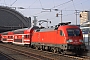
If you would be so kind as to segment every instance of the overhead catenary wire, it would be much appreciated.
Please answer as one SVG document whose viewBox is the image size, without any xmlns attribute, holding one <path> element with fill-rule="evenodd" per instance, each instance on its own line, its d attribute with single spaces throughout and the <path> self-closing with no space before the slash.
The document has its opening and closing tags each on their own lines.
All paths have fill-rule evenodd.
<svg viewBox="0 0 90 60">
<path fill-rule="evenodd" d="M 11 6 L 17 2 L 17 0 L 16 0 L 9 6 Z"/>
<path fill-rule="evenodd" d="M 84 9 L 82 3 L 81 4 L 83 11 Z"/>
<path fill-rule="evenodd" d="M 66 4 L 72 1 L 73 0 L 69 0 L 71 1 L 68 1 L 62 4 L 52 7 L 53 8 Z M 41 13 L 40 12 L 40 14 L 41 14 Z"/>
<path fill-rule="evenodd" d="M 32 5 L 38 0 L 35 0 L 28 8 L 32 7 L 30 6 Z"/>
<path fill-rule="evenodd" d="M 73 5 L 75 10 L 76 10 L 76 8 L 73 0 L 72 1 Z"/>
<path fill-rule="evenodd" d="M 72 13 L 63 15 L 65 17 L 66 16 L 73 15 L 75 13 Z"/>
<path fill-rule="evenodd" d="M 56 7 L 58 7 L 68 3 L 72 1 L 73 3 L 73 0 L 69 0 L 69 1 L 63 3 L 55 6 L 55 4 L 53 8 Z M 16 0 L 10 5 L 12 5 L 18 0 Z M 33 9 L 42 9 L 40 8 L 30 8 Z M 38 0 L 35 0 L 34 3 L 30 4 L 32 5 Z M 39 1 L 42 7 L 42 4 L 40 0 Z M 1 1 L 2 0 L 0 0 L 0 1 Z M 61 10 L 62 10 L 62 9 L 61 8 Z"/>
<path fill-rule="evenodd" d="M 69 1 L 63 3 L 55 6 L 51 8 L 55 8 L 68 3 L 72 1 L 73 0 L 69 0 Z"/>
<path fill-rule="evenodd" d="M 57 4 L 55 5 L 55 2 L 53 1 L 54 5 L 53 5 L 53 8 L 56 8 L 56 7 L 62 7 L 63 5 L 67 4 L 72 1 L 74 4 L 73 4 L 73 7 L 75 7 L 73 11 L 75 11 L 76 10 L 76 6 L 75 6 L 76 4 L 73 0 L 69 0 L 69 1 L 67 1 L 61 4 Z M 36 10 L 36 9 L 42 9 L 42 8 L 45 8 L 42 6 L 42 1 L 41 0 L 38 0 L 41 6 L 41 8 L 27 8 L 27 9 L 35 9 Z M 33 15 L 40 15 L 43 14 L 43 12 L 41 12 L 42 10 L 38 12 L 36 14 L 33 14 Z M 34 2 L 29 7 L 32 7 L 33 4 L 35 4 L 35 3 L 37 0 L 34 0 Z M 64 10 L 60 8 L 60 10 L 65 11 Z M 72 10 L 66 10 L 66 11 L 72 11 Z M 14 4 L 14 2 L 11 5 L 13 5 Z M 50 13 L 50 12 L 47 12 L 47 13 Z M 47 14 L 46 15 L 47 16 Z M 15 0 L 16 1 L 16 0 Z M 78 3 L 77 4 L 78 4 Z M 67 14 L 68 15 L 68 14 Z M 44 16 L 45 16 L 45 15 Z"/>
<path fill-rule="evenodd" d="M 63 3 L 55 6 L 54 4 L 54 7 L 53 7 L 50 9 L 61 6 L 68 3 L 72 1 L 73 0 L 69 0 L 69 1 Z M 40 1 L 41 0 L 39 0 L 39 1 Z M 42 4 L 41 5 L 42 7 Z"/>
<path fill-rule="evenodd" d="M 6 0 L 4 0 L 4 4 L 7 5 L 5 1 Z"/>
<path fill-rule="evenodd" d="M 62 4 L 52 7 L 51 9 L 57 7 L 68 3 L 72 1 L 73 0 L 69 0 L 71 1 L 68 1 Z M 41 1 L 39 0 L 41 5 L 42 7 Z"/>
<path fill-rule="evenodd" d="M 54 7 L 55 9 L 55 4 L 54 0 L 53 1 Z"/>
<path fill-rule="evenodd" d="M 77 15 L 78 11 L 75 6 L 74 3 L 74 1 L 72 0 L 72 1 L 75 11 L 76 15 L 75 13 L 76 17 L 76 26 L 77 24 Z"/>
<path fill-rule="evenodd" d="M 69 9 L 68 11 L 70 11 Z M 75 11 L 74 9 L 73 11 Z M 72 0 L 70 0 L 70 1 L 71 1 Z M 56 6 L 55 5 L 55 7 L 56 7 Z M 61 18 L 61 20 L 62 20 L 62 19 Z"/>
<path fill-rule="evenodd" d="M 64 3 L 63 4 L 56 5 L 54 4 L 54 7 L 52 9 L 63 5 L 69 3 L 69 2 L 72 2 L 73 3 L 74 10 L 65 10 L 65 11 L 74 11 L 75 12 L 77 10 L 75 4 L 73 0 L 71 0 Z M 69 15 L 72 15 L 72 14 L 63 15 L 63 16 L 69 16 Z M 42 12 L 39 13 L 37 13 L 37 15 L 42 14 Z M 64 10 L 61 9 L 60 10 L 64 11 Z M 47 13 L 50 13 L 50 12 L 47 12 Z M 43 5 L 41 4 L 41 6 Z M 47 16 L 47 14 L 46 15 Z M 74 13 L 73 14 L 74 14 Z M 45 15 L 44 16 L 45 16 Z M 49 18 L 50 19 L 50 18 Z M 52 19 L 52 18 L 51 19 Z"/>
<path fill-rule="evenodd" d="M 78 5 L 78 6 L 82 4 L 81 3 L 82 3 L 87 3 L 85 2 L 89 0 L 82 1 L 82 2 L 81 1 L 82 0 L 78 1 L 79 2 L 80 2 L 80 3 L 74 3 L 73 7 L 74 6 L 77 7 L 75 5 Z M 68 6 L 70 7 L 65 7 L 62 9 L 60 10 L 63 10 L 67 8 L 71 8 L 72 6 Z M 74 10 L 76 9 L 75 7 Z M 79 10 L 79 9 L 78 8 L 78 10 Z"/>
<path fill-rule="evenodd" d="M 43 13 L 41 11 L 37 13 L 30 16 L 32 16 L 37 15 Z"/>
<path fill-rule="evenodd" d="M 6 6 L 9 4 L 6 4 L 5 0 L 3 0 L 3 2 L 4 3 L 0 3 L 1 4 L 5 5 Z M 2 0 L 0 0 L 1 2 Z"/>
<path fill-rule="evenodd" d="M 54 5 L 55 6 L 50 9 L 61 6 L 62 5 L 66 4 L 72 1 L 73 0 L 69 0 L 71 1 L 68 1 L 59 5 L 56 6 Z"/>
<path fill-rule="evenodd" d="M 43 8 L 41 1 L 39 0 L 42 10 Z"/>
</svg>

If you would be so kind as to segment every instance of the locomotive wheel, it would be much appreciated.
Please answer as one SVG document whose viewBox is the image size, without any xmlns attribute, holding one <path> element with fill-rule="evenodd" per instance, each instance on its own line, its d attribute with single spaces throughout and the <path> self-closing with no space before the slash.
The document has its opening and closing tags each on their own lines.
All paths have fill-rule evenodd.
<svg viewBox="0 0 90 60">
<path fill-rule="evenodd" d="M 35 46 L 35 49 L 38 50 L 39 48 L 39 46 Z"/>
<path fill-rule="evenodd" d="M 41 45 L 37 48 L 40 50 L 44 50 L 46 48 L 42 45 Z"/>
<path fill-rule="evenodd" d="M 40 50 L 42 50 L 42 46 L 40 44 L 39 49 Z"/>
<path fill-rule="evenodd" d="M 35 49 L 35 45 L 31 45 L 31 48 Z"/>
<path fill-rule="evenodd" d="M 52 52 L 55 53 L 57 52 L 57 49 L 56 48 L 52 48 Z"/>
<path fill-rule="evenodd" d="M 48 51 L 51 52 L 51 47 L 48 46 Z"/>
<path fill-rule="evenodd" d="M 38 47 L 34 48 L 37 50 L 38 50 Z"/>
<path fill-rule="evenodd" d="M 59 48 L 58 48 L 58 53 L 62 54 L 61 53 L 61 49 Z"/>
<path fill-rule="evenodd" d="M 38 46 L 38 50 L 41 50 L 40 46 Z"/>
<path fill-rule="evenodd" d="M 66 53 L 67 52 L 63 50 L 62 49 L 61 54 L 65 55 Z"/>
<path fill-rule="evenodd" d="M 48 46 L 45 46 L 45 50 L 48 51 Z"/>
<path fill-rule="evenodd" d="M 45 46 L 42 46 L 42 50 L 46 51 L 45 50 Z"/>
</svg>

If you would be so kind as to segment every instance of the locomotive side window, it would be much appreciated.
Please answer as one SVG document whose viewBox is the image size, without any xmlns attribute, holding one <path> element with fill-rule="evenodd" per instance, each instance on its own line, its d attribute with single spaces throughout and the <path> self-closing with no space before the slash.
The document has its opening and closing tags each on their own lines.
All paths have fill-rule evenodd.
<svg viewBox="0 0 90 60">
<path fill-rule="evenodd" d="M 36 32 L 39 32 L 40 30 L 41 29 L 37 29 Z"/>
<path fill-rule="evenodd" d="M 67 29 L 68 36 L 80 36 L 80 30 L 78 29 Z"/>
<path fill-rule="evenodd" d="M 60 35 L 63 36 L 64 36 L 64 32 L 63 34 L 62 30 L 60 30 Z"/>
<path fill-rule="evenodd" d="M 29 38 L 29 35 L 25 35 L 24 38 Z"/>
</svg>

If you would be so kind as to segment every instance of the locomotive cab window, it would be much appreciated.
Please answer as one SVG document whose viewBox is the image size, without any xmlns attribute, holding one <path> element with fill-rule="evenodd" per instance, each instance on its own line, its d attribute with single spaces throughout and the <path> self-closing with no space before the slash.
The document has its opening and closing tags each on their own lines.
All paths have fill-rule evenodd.
<svg viewBox="0 0 90 60">
<path fill-rule="evenodd" d="M 67 29 L 68 36 L 80 36 L 81 34 L 80 33 L 80 29 L 76 29 L 72 28 L 74 29 Z"/>
<path fill-rule="evenodd" d="M 64 34 L 62 30 L 60 30 L 60 35 L 63 36 L 64 36 Z"/>
</svg>

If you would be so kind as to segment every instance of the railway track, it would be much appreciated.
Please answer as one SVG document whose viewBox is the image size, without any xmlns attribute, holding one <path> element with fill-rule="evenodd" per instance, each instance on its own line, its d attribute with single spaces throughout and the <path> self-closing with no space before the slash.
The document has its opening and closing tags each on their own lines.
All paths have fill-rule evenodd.
<svg viewBox="0 0 90 60">
<path fill-rule="evenodd" d="M 35 50 L 34 48 L 32 52 L 32 49 L 26 47 L 21 47 L 22 46 L 10 45 L 10 44 L 7 45 L 7 44 L 0 44 L 1 46 L 3 46 L 4 48 L 11 50 L 15 52 L 19 53 L 28 57 L 30 57 L 36 59 L 36 60 L 66 60 L 67 59 L 67 60 L 90 60 L 90 57 L 87 56 L 70 56 L 70 55 L 62 55 L 62 54 L 58 54 L 58 53 L 52 53 L 53 52 L 41 51 L 41 50 Z M 13 48 L 14 46 L 15 48 Z M 35 51 L 33 52 L 33 51 Z"/>
<path fill-rule="evenodd" d="M 13 58 L 10 56 L 0 51 L 0 54 L 7 58 L 7 60 L 15 60 L 17 59 Z"/>
<path fill-rule="evenodd" d="M 8 49 L 14 52 L 16 52 L 25 56 L 33 58 L 37 60 L 56 60 L 47 56 L 42 55 L 30 52 L 23 50 L 15 48 L 9 47 L 11 46 L 1 45 L 3 47 L 8 50 Z M 12 60 L 11 58 L 10 60 Z M 14 59 L 13 58 L 13 60 L 14 60 Z"/>
<path fill-rule="evenodd" d="M 55 59 L 61 60 L 57 58 L 61 58 L 59 57 L 62 56 L 65 58 L 66 57 L 71 59 L 72 60 L 90 60 L 90 56 L 75 56 L 67 55 L 57 54 L 59 53 L 54 53 L 50 52 L 49 55 L 52 54 L 50 55 L 59 56 Z M 45 50 L 45 52 L 46 52 L 46 51 Z"/>
</svg>

